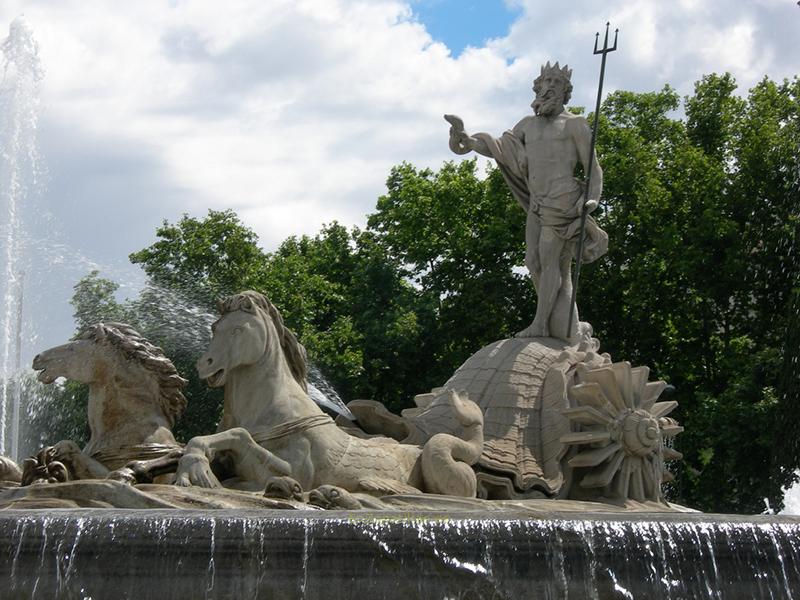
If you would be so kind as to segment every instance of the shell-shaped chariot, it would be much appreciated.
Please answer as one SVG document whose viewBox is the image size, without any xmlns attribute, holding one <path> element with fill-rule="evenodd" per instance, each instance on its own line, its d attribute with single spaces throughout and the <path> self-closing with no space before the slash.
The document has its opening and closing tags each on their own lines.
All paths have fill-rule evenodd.
<svg viewBox="0 0 800 600">
<path fill-rule="evenodd" d="M 465 394 L 482 408 L 484 448 L 476 466 L 479 497 L 490 499 L 562 498 L 586 500 L 662 501 L 661 482 L 670 478 L 664 462 L 681 457 L 666 442 L 683 429 L 666 416 L 676 405 L 675 401 L 657 402 L 666 385 L 663 381 L 648 382 L 648 367 L 631 368 L 628 362 L 613 363 L 607 354 L 598 354 L 599 343 L 596 339 L 573 346 L 552 338 L 513 338 L 493 342 L 470 357 L 442 387 L 415 397 L 416 406 L 394 416 L 376 401 L 356 400 L 347 405 L 357 415 L 360 426 L 371 434 L 388 436 L 405 443 L 423 444 L 439 431 L 462 436 L 447 398 L 452 393 Z"/>
</svg>

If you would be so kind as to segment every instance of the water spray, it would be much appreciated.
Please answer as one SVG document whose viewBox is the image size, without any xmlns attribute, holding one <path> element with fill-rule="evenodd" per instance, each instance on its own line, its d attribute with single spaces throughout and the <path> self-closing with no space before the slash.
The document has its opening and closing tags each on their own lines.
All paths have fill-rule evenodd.
<svg viewBox="0 0 800 600">
<path fill-rule="evenodd" d="M 17 18 L 11 23 L 8 36 L 0 44 L 3 57 L 2 81 L 0 81 L 0 213 L 0 239 L 4 248 L 0 254 L 3 287 L 0 299 L 0 453 L 16 458 L 19 445 L 20 396 L 17 381 L 20 369 L 22 339 L 23 287 L 24 274 L 22 268 L 24 253 L 23 230 L 21 213 L 26 200 L 37 185 L 38 167 L 38 154 L 36 141 L 39 113 L 39 94 L 43 74 L 36 41 L 31 28 L 23 18 Z"/>
</svg>

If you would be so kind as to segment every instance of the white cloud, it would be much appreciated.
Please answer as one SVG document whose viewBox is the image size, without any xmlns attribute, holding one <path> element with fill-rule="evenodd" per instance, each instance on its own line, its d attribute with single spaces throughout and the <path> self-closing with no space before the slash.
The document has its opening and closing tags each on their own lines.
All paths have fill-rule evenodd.
<svg viewBox="0 0 800 600">
<path fill-rule="evenodd" d="M 192 191 L 194 200 L 181 208 L 196 212 L 209 205 L 246 208 L 255 220 L 251 224 L 271 247 L 290 232 L 313 232 L 321 222 L 319 216 L 368 212 L 391 165 L 403 160 L 435 165 L 448 157 L 442 112 L 460 111 L 470 127 L 503 129 L 527 111 L 530 81 L 540 62 L 554 58 L 575 66 L 576 103 L 592 105 L 598 62 L 590 53 L 594 32 L 609 17 L 621 30 L 620 51 L 609 58 L 609 88 L 657 89 L 667 80 L 684 92 L 704 72 L 732 70 L 749 86 L 770 68 L 777 52 L 763 34 L 767 24 L 758 22 L 759 15 L 786 9 L 776 3 L 752 11 L 728 2 L 685 0 L 676 3 L 618 0 L 600 5 L 582 0 L 568 10 L 530 0 L 515 2 L 525 10 L 508 37 L 490 41 L 486 48 L 468 49 L 456 60 L 413 19 L 409 3 L 394 1 L 305 0 L 231 1 L 222 12 L 216 3 L 197 0 L 111 4 L 97 0 L 66 0 L 55 5 L 16 1 L 0 12 L 0 22 L 24 11 L 39 37 L 46 69 L 45 100 L 51 119 L 73 124 L 76 132 L 140 142 L 160 162 L 176 187 Z M 276 208 L 288 202 L 309 206 L 310 215 Z"/>
<path fill-rule="evenodd" d="M 607 81 L 608 89 L 655 90 L 668 83 L 684 94 L 691 93 L 693 83 L 706 73 L 731 71 L 745 91 L 766 74 L 778 80 L 797 74 L 795 40 L 800 21 L 800 9 L 790 0 L 762 0 L 758 2 L 737 2 L 733 0 L 682 0 L 678 2 L 656 2 L 652 0 L 612 0 L 602 3 L 581 0 L 571 3 L 567 12 L 557 6 L 548 10 L 535 0 L 524 0 L 526 11 L 502 45 L 508 55 L 534 57 L 534 61 L 553 58 L 569 62 L 574 68 L 575 102 L 593 106 L 600 60 L 591 54 L 594 32 L 602 29 L 607 20 L 620 29 L 619 51 L 608 58 Z"/>
<path fill-rule="evenodd" d="M 611 0 L 603 4 L 579 0 L 566 7 L 527 0 L 507 0 L 524 10 L 507 37 L 490 40 L 484 48 L 469 48 L 456 59 L 413 18 L 411 3 L 392 0 L 230 0 L 223 5 L 209 0 L 118 2 L 71 0 L 47 3 L 30 0 L 7 0 L 0 8 L 0 27 L 24 12 L 38 38 L 45 67 L 43 145 L 55 167 L 47 196 L 51 211 L 69 221 L 68 211 L 82 211 L 77 229 L 95 234 L 66 241 L 102 262 L 115 263 L 153 241 L 154 226 L 163 218 L 175 220 L 184 210 L 201 216 L 207 208 L 234 208 L 270 250 L 290 234 L 315 233 L 324 221 L 362 224 L 381 192 L 390 167 L 404 160 L 434 168 L 450 158 L 444 112 L 460 113 L 470 130 L 503 131 L 529 111 L 531 80 L 544 60 L 559 60 L 574 67 L 574 103 L 593 106 L 599 62 L 591 53 L 595 32 L 608 20 L 621 29 L 619 51 L 609 57 L 607 87 L 649 91 L 669 82 L 685 94 L 704 72 L 731 70 L 745 88 L 767 74 L 777 79 L 794 74 L 795 39 L 800 10 L 793 2 L 738 3 L 731 0 L 682 0 L 671 3 L 648 0 Z M 115 215 L 131 226 L 114 232 L 103 226 Z"/>
</svg>

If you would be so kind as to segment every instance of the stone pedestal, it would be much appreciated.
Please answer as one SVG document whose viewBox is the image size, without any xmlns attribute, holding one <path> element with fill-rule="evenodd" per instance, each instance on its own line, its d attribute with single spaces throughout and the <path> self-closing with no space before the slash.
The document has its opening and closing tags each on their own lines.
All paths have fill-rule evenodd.
<svg viewBox="0 0 800 600">
<path fill-rule="evenodd" d="M 786 517 L 743 517 L 694 514 L 599 514 L 586 519 L 559 512 L 539 519 L 526 515 L 364 512 L 199 511 L 94 509 L 90 510 L 53 510 L 49 514 L 0 511 L 0 598 L 9 599 L 91 598 L 95 600 L 166 598 L 361 598 L 599 598 L 783 598 L 800 597 L 800 520 Z"/>
</svg>

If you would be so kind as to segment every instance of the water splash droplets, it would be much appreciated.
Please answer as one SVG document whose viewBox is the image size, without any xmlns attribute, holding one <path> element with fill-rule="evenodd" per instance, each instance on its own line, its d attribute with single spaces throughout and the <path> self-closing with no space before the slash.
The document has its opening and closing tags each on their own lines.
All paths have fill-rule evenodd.
<svg viewBox="0 0 800 600">
<path fill-rule="evenodd" d="M 20 367 L 25 244 L 23 233 L 22 207 L 36 193 L 42 170 L 37 144 L 37 134 L 40 106 L 40 88 L 44 73 L 38 53 L 38 46 L 31 28 L 24 19 L 18 18 L 11 23 L 8 36 L 0 45 L 3 56 L 3 77 L 0 83 L 0 215 L 0 238 L 3 244 L 2 261 L 2 304 L 0 308 L 0 443 L 0 452 L 16 459 L 18 453 L 19 431 L 20 395 L 13 380 Z"/>
</svg>

